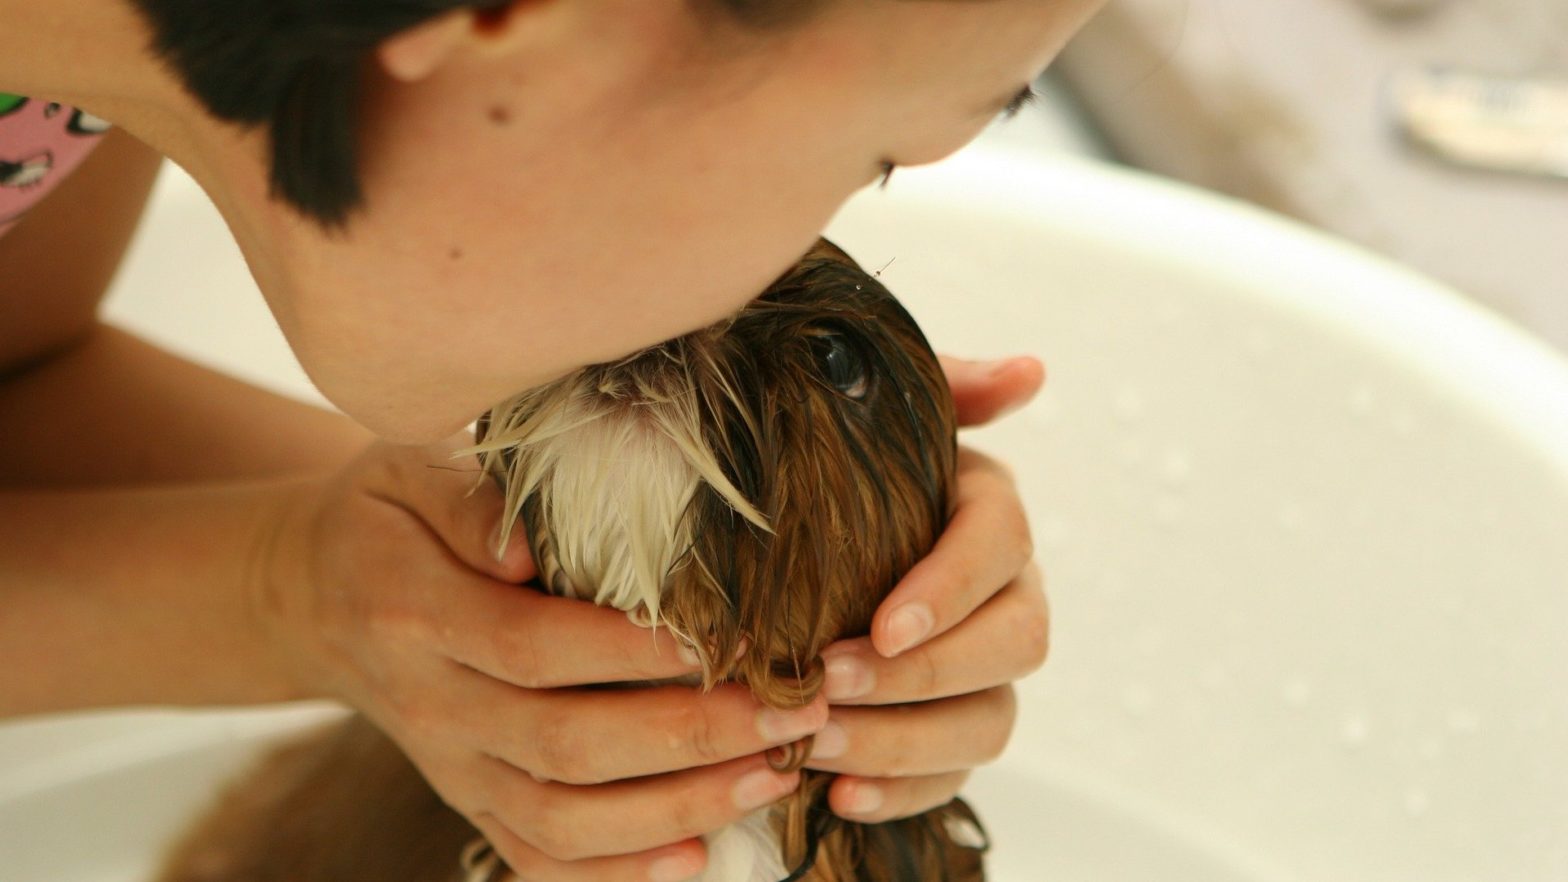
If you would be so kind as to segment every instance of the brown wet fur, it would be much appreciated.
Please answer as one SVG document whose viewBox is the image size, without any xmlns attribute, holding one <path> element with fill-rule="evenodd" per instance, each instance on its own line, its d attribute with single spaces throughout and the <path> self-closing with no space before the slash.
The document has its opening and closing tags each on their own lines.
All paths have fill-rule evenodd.
<svg viewBox="0 0 1568 882">
<path fill-rule="evenodd" d="M 687 509 L 693 543 L 668 575 L 662 617 L 698 643 L 708 683 L 742 681 L 766 704 L 787 708 L 808 704 L 823 687 L 822 649 L 837 639 L 867 634 L 875 608 L 909 568 L 929 551 L 949 516 L 956 458 L 956 417 L 941 368 L 915 323 L 876 280 L 825 239 L 737 317 L 616 363 L 583 370 L 656 370 L 673 360 L 684 365 L 702 404 L 703 430 L 727 477 L 766 518 L 772 531 L 759 530 L 706 485 Z M 357 718 L 283 748 L 228 793 L 171 854 L 160 882 L 457 882 L 460 849 L 478 833 L 444 805 L 392 743 L 367 721 Z M 806 861 L 814 828 L 819 835 L 810 882 L 976 882 L 984 878 L 980 851 L 951 841 L 946 819 L 976 820 L 962 800 L 903 821 L 866 826 L 832 819 L 825 797 L 834 775 L 805 769 L 800 788 L 773 809 L 789 868 Z M 869 371 L 866 395 L 855 402 L 824 380 L 820 343 L 825 334 L 836 334 L 857 348 Z M 777 768 L 799 768 L 809 751 L 809 740 L 771 757 Z M 521 507 L 531 543 L 553 527 L 529 516 L 541 508 L 532 497 Z M 486 467 L 502 481 L 522 451 L 484 456 Z"/>
<path fill-rule="evenodd" d="M 462 817 L 443 804 L 403 754 L 377 728 L 359 716 L 299 738 L 266 758 L 257 769 L 226 790 L 217 807 L 171 851 L 159 880 L 173 882 L 444 882 L 457 879 L 459 850 L 476 834 Z"/>
</svg>

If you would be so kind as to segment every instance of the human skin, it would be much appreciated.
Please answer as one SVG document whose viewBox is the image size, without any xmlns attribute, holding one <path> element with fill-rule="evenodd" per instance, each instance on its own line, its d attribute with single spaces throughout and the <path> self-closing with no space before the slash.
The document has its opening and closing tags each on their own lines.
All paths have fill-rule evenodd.
<svg viewBox="0 0 1568 882">
<path fill-rule="evenodd" d="M 0 657 L 28 661 L 0 667 L 0 714 L 133 702 L 220 703 L 326 695 L 349 700 L 396 736 L 445 797 L 482 826 L 511 864 L 550 878 L 620 879 L 701 865 L 696 835 L 740 813 L 731 796 L 769 743 L 749 696 L 660 692 L 652 699 L 549 687 L 672 674 L 673 651 L 604 611 L 540 599 L 508 587 L 532 571 L 520 545 L 497 559 L 486 545 L 500 502 L 469 490 L 467 475 L 433 469 L 453 442 L 437 442 L 492 402 L 523 387 L 706 324 L 748 299 L 806 247 L 839 202 L 889 162 L 927 162 L 964 143 L 1049 59 L 1095 4 L 1030 1 L 842 4 L 791 31 L 735 43 L 696 27 L 683 2 L 534 0 L 484 29 L 459 13 L 387 43 L 367 112 L 366 207 L 342 232 L 326 231 L 267 198 L 261 136 L 211 121 L 145 52 L 146 32 L 127 7 L 98 0 L 0 0 L 0 89 L 79 104 L 119 123 L 120 133 L 0 244 L 0 482 Z M 845 753 L 813 762 L 845 773 L 832 792 L 834 810 L 865 820 L 913 813 L 947 800 L 969 768 L 994 756 L 1013 724 L 1011 682 L 1044 660 L 1045 607 L 1018 496 L 1001 466 L 967 453 L 953 528 L 879 611 L 871 638 L 830 650 L 830 694 L 841 702 L 819 744 L 840 741 Z M 291 344 L 322 391 L 363 426 L 402 445 L 379 443 L 350 422 L 243 387 L 96 324 L 92 310 L 138 213 L 159 151 L 189 168 L 221 208 Z M 1037 363 L 1017 360 L 999 370 L 953 365 L 960 409 L 978 413 L 1028 398 L 1042 379 Z M 894 623 L 913 608 L 931 623 L 914 648 Z M 568 830 L 528 814 L 543 803 L 580 822 Z M 586 743 L 612 745 L 592 757 L 532 750 Z M 797 723 L 820 733 L 827 709 L 814 704 Z M 668 750 L 643 751 L 648 731 L 668 731 Z M 634 815 L 645 822 L 632 837 L 607 821 Z M 847 699 L 843 686 L 870 681 L 872 692 Z M 851 811 L 868 794 L 882 798 L 871 811 Z"/>
</svg>

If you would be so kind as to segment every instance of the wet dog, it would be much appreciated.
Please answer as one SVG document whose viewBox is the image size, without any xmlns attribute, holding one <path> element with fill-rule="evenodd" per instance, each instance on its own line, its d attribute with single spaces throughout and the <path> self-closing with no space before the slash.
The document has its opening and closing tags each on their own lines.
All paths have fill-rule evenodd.
<svg viewBox="0 0 1568 882">
<path fill-rule="evenodd" d="M 766 704 L 787 709 L 811 703 L 823 684 L 822 649 L 838 639 L 866 634 L 877 605 L 936 541 L 950 513 L 956 455 L 954 407 L 941 367 L 915 322 L 877 280 L 825 239 L 737 316 L 613 363 L 588 367 L 497 406 L 480 421 L 474 451 L 507 496 L 505 530 L 525 529 L 544 590 L 622 609 L 643 625 L 668 628 L 702 661 L 701 685 L 741 682 Z M 366 721 L 356 718 L 281 751 L 240 786 L 176 849 L 161 882 L 497 882 L 511 877 L 471 826 L 445 806 L 389 740 Z M 842 822 L 825 805 L 832 774 L 806 770 L 796 793 L 707 838 L 710 860 L 705 882 L 977 882 L 985 836 L 960 799 L 914 818 L 879 825 Z M 776 769 L 800 768 L 810 753 L 809 738 L 770 757 Z"/>
</svg>

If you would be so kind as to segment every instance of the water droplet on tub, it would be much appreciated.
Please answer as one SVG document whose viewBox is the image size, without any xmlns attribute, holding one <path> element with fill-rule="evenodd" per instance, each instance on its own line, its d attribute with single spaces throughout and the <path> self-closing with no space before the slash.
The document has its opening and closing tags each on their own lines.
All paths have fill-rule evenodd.
<svg viewBox="0 0 1568 882">
<path fill-rule="evenodd" d="M 1376 404 L 1376 396 L 1374 390 L 1368 385 L 1357 385 L 1350 390 L 1348 397 L 1348 404 L 1353 413 L 1364 416 L 1371 414 Z"/>
<path fill-rule="evenodd" d="M 1041 547 L 1055 548 L 1060 546 L 1067 540 L 1069 529 L 1065 521 L 1058 515 L 1048 514 L 1041 518 L 1037 533 Z"/>
<path fill-rule="evenodd" d="M 1117 418 L 1123 422 L 1128 423 L 1136 422 L 1142 417 L 1144 410 L 1144 401 L 1142 396 L 1137 390 L 1130 387 L 1124 387 L 1117 392 L 1113 402 L 1113 409 Z"/>
<path fill-rule="evenodd" d="M 1430 761 L 1436 760 L 1442 753 L 1442 742 L 1435 738 L 1428 738 L 1420 742 L 1417 746 L 1416 750 L 1417 756 L 1423 760 Z"/>
<path fill-rule="evenodd" d="M 1299 532 L 1305 524 L 1305 514 L 1299 505 L 1292 503 L 1284 503 L 1276 513 L 1276 519 L 1279 525 L 1285 530 L 1292 533 Z"/>
<path fill-rule="evenodd" d="M 1231 686 L 1233 681 L 1229 669 L 1218 663 L 1211 663 L 1203 669 L 1200 675 L 1200 682 L 1206 689 L 1217 692 L 1225 690 Z"/>
<path fill-rule="evenodd" d="M 1173 526 L 1181 520 L 1187 508 L 1182 501 L 1175 497 L 1162 494 L 1157 500 L 1155 506 L 1155 519 L 1163 526 Z"/>
<path fill-rule="evenodd" d="M 1358 713 L 1352 713 L 1341 722 L 1340 736 L 1342 743 L 1351 748 L 1358 748 L 1366 742 L 1369 732 L 1369 725 L 1365 715 Z"/>
<path fill-rule="evenodd" d="M 1303 678 L 1295 678 L 1286 682 L 1282 689 L 1282 695 L 1286 703 L 1295 707 L 1304 707 L 1310 700 L 1312 693 L 1312 687 L 1309 681 Z"/>
<path fill-rule="evenodd" d="M 1122 699 L 1122 707 L 1129 716 L 1138 717 L 1145 716 L 1150 710 L 1152 703 L 1152 695 L 1146 687 L 1136 684 L 1127 687 L 1123 692 Z"/>
<path fill-rule="evenodd" d="M 1192 474 L 1192 464 L 1189 456 L 1184 450 L 1172 448 L 1163 455 L 1161 466 L 1161 472 L 1167 482 L 1172 485 L 1185 485 Z"/>
<path fill-rule="evenodd" d="M 1169 636 L 1167 630 L 1152 624 L 1145 624 L 1139 628 L 1134 642 L 1141 654 L 1148 657 L 1156 656 L 1165 649 L 1169 642 Z"/>
<path fill-rule="evenodd" d="M 1450 710 L 1447 721 L 1450 730 L 1456 733 L 1472 733 L 1478 730 L 1480 726 L 1480 718 L 1473 710 L 1458 708 Z"/>
<path fill-rule="evenodd" d="M 1142 443 L 1136 439 L 1125 439 L 1118 444 L 1118 460 L 1124 469 L 1135 470 L 1143 464 L 1146 454 Z"/>
<path fill-rule="evenodd" d="M 1163 324 L 1173 324 L 1185 316 L 1185 310 L 1182 304 L 1175 300 L 1168 300 L 1155 306 L 1154 312 L 1156 320 Z"/>
<path fill-rule="evenodd" d="M 1413 817 L 1424 816 L 1430 807 L 1430 797 L 1423 788 L 1412 788 L 1405 793 L 1404 806 L 1407 813 Z"/>
<path fill-rule="evenodd" d="M 1274 341 L 1268 333 L 1260 328 L 1253 328 L 1248 331 L 1244 339 L 1244 349 L 1248 356 L 1255 358 L 1261 358 L 1270 354 L 1274 349 Z"/>
</svg>

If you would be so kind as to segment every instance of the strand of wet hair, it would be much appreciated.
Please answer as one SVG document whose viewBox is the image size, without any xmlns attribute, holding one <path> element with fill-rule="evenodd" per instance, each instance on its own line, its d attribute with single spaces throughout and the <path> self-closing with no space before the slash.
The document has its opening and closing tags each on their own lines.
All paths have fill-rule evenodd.
<svg viewBox="0 0 1568 882">
<path fill-rule="evenodd" d="M 814 868 L 822 841 L 842 826 L 843 822 L 827 805 L 828 790 L 824 788 L 821 793 L 818 804 L 807 809 L 810 818 L 805 846 L 805 853 L 799 866 L 780 882 L 799 882 Z"/>
</svg>

